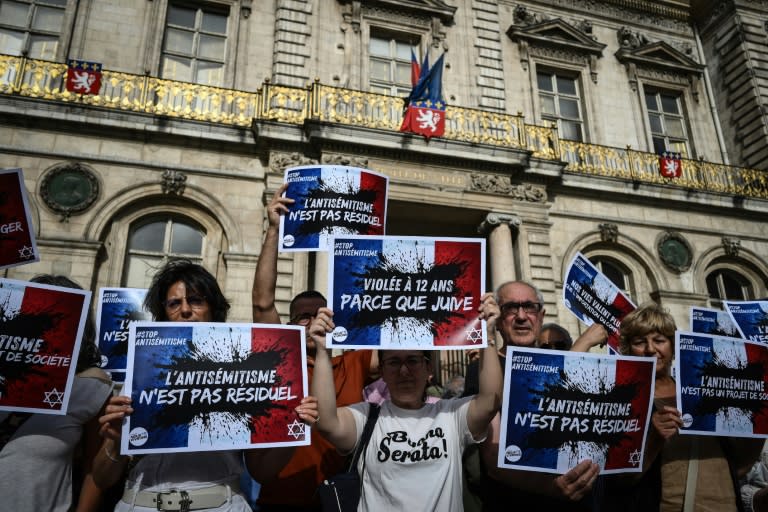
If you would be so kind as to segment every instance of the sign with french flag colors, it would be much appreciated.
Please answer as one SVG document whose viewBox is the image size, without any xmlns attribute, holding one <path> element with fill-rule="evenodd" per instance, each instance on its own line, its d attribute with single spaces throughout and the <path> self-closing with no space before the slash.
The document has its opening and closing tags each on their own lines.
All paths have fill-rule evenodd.
<svg viewBox="0 0 768 512">
<path fill-rule="evenodd" d="M 600 466 L 601 473 L 641 472 L 643 464 L 643 452 L 651 413 L 650 408 L 655 383 L 655 358 L 648 358 L 509 347 L 507 351 L 498 462 L 498 467 L 553 473 L 565 473 L 582 461 L 588 459 Z"/>
<path fill-rule="evenodd" d="M 680 430 L 680 434 L 696 434 L 738 437 L 768 437 L 768 347 L 764 344 L 741 339 L 678 331 L 675 338 L 677 361 L 677 408 L 682 412 L 683 426 Z"/>
<path fill-rule="evenodd" d="M 133 414 L 128 417 L 123 426 L 121 453 L 133 454 L 246 449 L 261 447 L 307 445 L 310 441 L 309 429 L 293 411 L 308 391 L 306 368 L 304 328 L 295 326 L 219 323 L 133 322 L 129 326 L 128 365 L 124 393 L 132 398 Z"/>
<path fill-rule="evenodd" d="M 288 213 L 280 218 L 279 251 L 328 251 L 330 237 L 336 235 L 384 235 L 387 203 L 388 177 L 369 170 L 352 167 L 327 165 L 288 168 L 285 172 L 285 182 L 289 185 L 284 196 L 295 200 Z"/>
<path fill-rule="evenodd" d="M 485 279 L 485 240 L 460 238 L 385 237 L 334 237 L 329 260 L 329 306 L 334 312 L 335 330 L 328 335 L 328 346 L 336 348 L 427 349 L 462 349 L 487 346 L 486 324 L 478 318 Z"/>
</svg>

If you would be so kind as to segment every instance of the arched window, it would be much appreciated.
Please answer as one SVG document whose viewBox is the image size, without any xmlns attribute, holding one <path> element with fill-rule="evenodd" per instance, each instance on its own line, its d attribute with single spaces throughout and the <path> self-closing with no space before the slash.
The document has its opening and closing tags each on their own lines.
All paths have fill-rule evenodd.
<svg viewBox="0 0 768 512">
<path fill-rule="evenodd" d="M 183 257 L 202 264 L 203 246 L 205 238 L 205 231 L 196 224 L 188 220 L 175 217 L 164 218 L 155 218 L 132 225 L 129 233 L 126 254 L 126 259 L 122 281 L 124 286 L 142 288 L 148 287 L 155 272 L 168 258 Z"/>
<path fill-rule="evenodd" d="M 712 304 L 719 306 L 721 301 L 726 300 L 750 300 L 755 298 L 751 283 L 745 276 L 729 268 L 719 268 L 709 273 L 706 278 L 707 290 Z"/>
<path fill-rule="evenodd" d="M 612 282 L 630 299 L 635 295 L 631 271 L 621 264 L 608 258 L 602 257 L 589 257 L 590 261 Z"/>
</svg>

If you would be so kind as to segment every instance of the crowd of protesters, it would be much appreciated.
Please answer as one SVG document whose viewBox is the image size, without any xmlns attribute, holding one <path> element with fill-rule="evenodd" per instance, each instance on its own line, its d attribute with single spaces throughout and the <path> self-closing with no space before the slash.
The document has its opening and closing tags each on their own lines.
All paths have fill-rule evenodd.
<svg viewBox="0 0 768 512">
<path fill-rule="evenodd" d="M 565 511 L 718 511 L 762 510 L 766 469 L 759 461 L 763 440 L 678 435 L 683 420 L 675 405 L 675 383 L 671 372 L 676 324 L 669 313 L 654 302 L 641 306 L 621 321 L 620 349 L 623 354 L 656 358 L 656 371 L 651 422 L 641 474 L 600 477 L 598 463 L 584 459 L 563 475 L 499 468 L 500 409 L 503 401 L 503 374 L 507 347 L 534 347 L 543 349 L 585 351 L 606 344 L 606 329 L 594 324 L 575 340 L 558 324 L 544 324 L 545 304 L 541 292 L 528 282 L 509 281 L 483 297 L 477 311 L 488 324 L 489 346 L 472 354 L 465 375 L 456 375 L 443 386 L 435 377 L 434 354 L 420 350 L 353 350 L 332 357 L 324 341 L 335 325 L 324 295 L 312 290 L 301 293 L 290 304 L 289 323 L 305 327 L 307 371 L 311 390 L 294 412 L 299 420 L 314 426 L 309 446 L 181 453 L 128 457 L 120 452 L 121 424 L 133 411 L 130 397 L 111 392 L 111 383 L 100 369 L 90 319 L 83 342 L 68 414 L 53 419 L 36 414 L 0 413 L 0 493 L 4 509 L 17 511 L 180 510 L 294 512 L 321 511 L 317 488 L 324 480 L 343 470 L 349 454 L 355 451 L 371 408 L 380 407 L 367 450 L 356 467 L 361 478 L 360 511 L 560 510 Z M 189 322 L 226 322 L 229 305 L 213 275 L 197 263 L 176 259 L 163 266 L 153 278 L 144 305 L 156 321 Z M 267 208 L 268 226 L 255 274 L 252 298 L 254 323 L 280 323 L 275 303 L 279 221 L 294 201 L 283 196 L 285 185 L 275 193 Z M 239 483 L 244 473 L 261 485 L 257 503 L 251 504 Z M 742 504 L 738 481 L 750 472 L 758 482 Z M 43 283 L 79 287 L 64 277 L 38 278 Z"/>
</svg>

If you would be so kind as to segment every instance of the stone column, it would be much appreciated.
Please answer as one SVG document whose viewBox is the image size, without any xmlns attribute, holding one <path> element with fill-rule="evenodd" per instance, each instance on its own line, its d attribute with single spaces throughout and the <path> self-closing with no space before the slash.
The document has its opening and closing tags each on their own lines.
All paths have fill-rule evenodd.
<svg viewBox="0 0 768 512">
<path fill-rule="evenodd" d="M 489 252 L 489 259 L 492 289 L 494 290 L 504 282 L 516 279 L 515 263 L 512 242 L 512 229 L 521 225 L 521 219 L 516 215 L 492 212 L 488 214 L 478 228 L 478 232 L 488 236 Z"/>
</svg>

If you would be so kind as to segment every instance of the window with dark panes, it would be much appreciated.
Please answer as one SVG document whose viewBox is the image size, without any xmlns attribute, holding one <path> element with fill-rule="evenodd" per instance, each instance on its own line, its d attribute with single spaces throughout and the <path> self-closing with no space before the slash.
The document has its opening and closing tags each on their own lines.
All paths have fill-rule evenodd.
<svg viewBox="0 0 768 512">
<path fill-rule="evenodd" d="M 129 287 L 146 288 L 150 283 L 153 275 L 168 259 L 180 257 L 189 259 L 198 263 L 202 263 L 202 253 L 205 234 L 201 228 L 188 221 L 175 218 L 167 218 L 154 220 L 137 224 L 131 227 L 128 239 L 123 285 Z"/>
<path fill-rule="evenodd" d="M 557 73 L 541 71 L 537 73 L 537 85 L 542 119 L 557 123 L 560 138 L 579 141 L 584 141 L 584 134 L 581 101 L 580 97 L 578 79 Z"/>
<path fill-rule="evenodd" d="M 744 276 L 733 270 L 725 268 L 721 268 L 709 273 L 706 278 L 707 289 L 711 300 L 718 302 L 724 300 L 750 300 L 754 299 L 752 288 L 749 282 Z"/>
<path fill-rule="evenodd" d="M 12 55 L 24 55 L 34 59 L 49 60 L 55 60 L 62 32 L 67 0 L 2 0 L 0 4 L 0 53 Z"/>
<path fill-rule="evenodd" d="M 685 157 L 689 154 L 688 147 L 688 139 L 681 95 L 677 93 L 650 90 L 646 90 L 645 99 L 654 152 L 658 154 L 669 152 L 679 153 Z"/>
<path fill-rule="evenodd" d="M 161 77 L 170 79 L 220 87 L 223 83 L 227 41 L 228 12 L 200 7 L 196 8 L 183 5 L 170 4 L 168 8 L 162 54 Z"/>
<path fill-rule="evenodd" d="M 598 257 L 590 258 L 591 262 L 614 284 L 628 297 L 631 298 L 634 294 L 631 276 L 631 272 L 612 260 Z"/>
<path fill-rule="evenodd" d="M 407 96 L 410 92 L 412 87 L 411 80 L 411 50 L 418 57 L 419 53 L 415 42 L 391 37 L 376 36 L 372 35 L 369 41 L 369 85 L 370 91 L 382 94 L 398 96 Z"/>
</svg>

